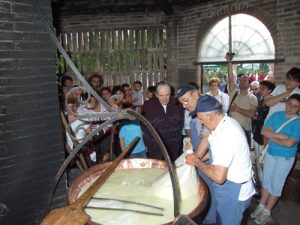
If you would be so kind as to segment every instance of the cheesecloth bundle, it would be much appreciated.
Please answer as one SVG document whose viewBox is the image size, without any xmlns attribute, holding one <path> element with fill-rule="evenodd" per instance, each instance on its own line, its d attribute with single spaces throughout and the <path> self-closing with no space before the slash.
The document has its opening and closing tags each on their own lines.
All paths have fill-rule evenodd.
<svg viewBox="0 0 300 225">
<path fill-rule="evenodd" d="M 175 173 L 176 171 L 177 178 L 179 185 L 181 199 L 185 199 L 197 193 L 199 185 L 199 181 L 197 173 L 195 167 L 185 164 L 185 159 L 187 154 L 193 154 L 191 139 L 187 136 L 183 141 L 183 153 L 174 163 L 176 168 Z M 152 184 L 152 187 L 156 196 L 169 200 L 173 200 L 173 190 L 170 176 L 168 170 L 156 178 Z"/>
</svg>

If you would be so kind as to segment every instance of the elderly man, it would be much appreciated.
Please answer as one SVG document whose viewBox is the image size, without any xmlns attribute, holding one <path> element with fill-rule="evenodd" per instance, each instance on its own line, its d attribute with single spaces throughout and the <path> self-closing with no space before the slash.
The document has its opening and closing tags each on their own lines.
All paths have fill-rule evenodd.
<svg viewBox="0 0 300 225">
<path fill-rule="evenodd" d="M 205 173 L 209 178 L 213 180 L 213 188 L 216 205 L 217 217 L 217 225 L 239 225 L 241 222 L 244 210 L 249 206 L 251 198 L 255 191 L 252 181 L 252 177 L 253 175 L 249 149 L 244 131 L 243 130 L 237 121 L 227 116 L 222 109 L 222 104 L 213 97 L 208 95 L 205 95 L 200 98 L 197 103 L 196 108 L 193 114 L 197 114 L 198 119 L 210 130 L 210 133 L 208 139 L 211 151 L 212 164 L 208 165 L 203 162 L 195 155 L 187 155 L 187 164 L 195 166 Z"/>
<path fill-rule="evenodd" d="M 192 140 L 193 149 L 197 155 L 200 159 L 206 161 L 204 162 L 208 164 L 212 164 L 209 158 L 208 161 L 206 155 L 208 148 L 208 129 L 203 126 L 196 116 L 189 116 L 189 113 L 194 111 L 196 107 L 197 102 L 200 98 L 200 94 L 194 86 L 190 85 L 182 85 L 177 92 L 177 97 L 178 99 L 186 110 L 185 113 L 185 127 L 187 134 L 189 134 Z M 212 180 L 205 175 L 202 171 L 198 170 L 198 174 L 206 183 L 209 189 L 210 197 L 210 201 L 208 202 L 207 207 L 205 211 L 202 215 L 202 225 L 209 224 L 216 224 L 216 210 L 215 208 L 213 191 Z"/>
<path fill-rule="evenodd" d="M 179 157 L 182 152 L 182 138 L 181 134 L 183 127 L 184 112 L 183 108 L 179 105 L 174 104 L 173 96 L 172 98 L 171 93 L 171 86 L 165 81 L 157 83 L 156 88 L 155 97 L 148 100 L 144 103 L 142 114 L 147 118 L 156 130 L 160 136 L 165 145 L 170 157 L 173 162 Z M 146 128 L 144 131 L 144 141 L 147 147 L 148 153 L 148 158 L 163 159 L 163 155 L 153 137 Z"/>
<path fill-rule="evenodd" d="M 256 95 L 257 101 L 260 101 L 261 97 L 261 95 L 259 91 L 260 83 L 259 81 L 252 81 L 250 84 L 250 93 L 254 95 L 255 97 Z"/>
</svg>

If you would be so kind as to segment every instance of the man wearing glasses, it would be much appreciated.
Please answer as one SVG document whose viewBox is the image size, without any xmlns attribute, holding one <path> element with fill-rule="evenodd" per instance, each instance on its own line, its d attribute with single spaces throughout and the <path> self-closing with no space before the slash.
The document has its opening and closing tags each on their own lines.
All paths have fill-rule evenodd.
<svg viewBox="0 0 300 225">
<path fill-rule="evenodd" d="M 209 133 L 207 128 L 201 124 L 200 120 L 198 120 L 196 116 L 189 116 L 189 113 L 194 111 L 196 107 L 197 103 L 201 96 L 199 92 L 191 85 L 182 85 L 177 92 L 177 97 L 179 101 L 183 106 L 186 110 L 185 115 L 185 127 L 187 135 L 191 137 L 192 141 L 193 148 L 195 152 L 194 154 L 207 164 L 211 164 L 211 161 L 207 154 L 208 146 L 208 137 Z M 206 183 L 209 189 L 210 195 L 210 200 L 207 205 L 207 207 L 202 217 L 202 224 L 216 224 L 216 210 L 213 191 L 212 180 L 205 175 L 201 170 L 197 170 L 198 174 Z"/>
<path fill-rule="evenodd" d="M 256 95 L 257 101 L 260 101 L 261 97 L 261 95 L 259 91 L 260 83 L 259 81 L 252 81 L 250 84 L 250 93 L 252 93 L 255 97 Z"/>
</svg>

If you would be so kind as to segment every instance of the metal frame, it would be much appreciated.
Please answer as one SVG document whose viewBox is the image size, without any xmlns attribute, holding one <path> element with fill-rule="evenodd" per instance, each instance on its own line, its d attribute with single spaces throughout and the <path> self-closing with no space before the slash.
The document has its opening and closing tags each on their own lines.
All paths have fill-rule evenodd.
<svg viewBox="0 0 300 225">
<path fill-rule="evenodd" d="M 63 48 L 61 44 L 57 39 L 53 31 L 44 16 L 40 9 L 35 0 L 32 0 L 32 3 L 35 10 L 43 24 L 44 27 L 60 52 L 63 56 L 78 79 L 83 83 L 83 87 L 79 87 L 87 91 L 89 96 L 92 95 L 110 112 L 108 113 L 101 113 L 90 115 L 89 114 L 77 115 L 80 119 L 95 119 L 106 116 L 112 118 L 103 123 L 95 130 L 84 138 L 75 148 L 69 155 L 60 168 L 55 177 L 53 191 L 50 201 L 50 205 L 57 186 L 65 170 L 70 162 L 85 143 L 89 140 L 101 130 L 108 125 L 113 123 L 119 120 L 128 119 L 132 119 L 136 118 L 146 125 L 147 128 L 154 137 L 160 147 L 166 161 L 170 175 L 173 189 L 174 207 L 174 215 L 176 218 L 179 214 L 179 189 L 174 167 L 172 163 L 165 147 L 160 137 L 157 132 L 146 118 L 134 111 L 127 111 L 121 112 L 120 110 L 113 107 L 106 102 L 98 95 L 84 78 L 78 70 L 67 54 Z M 68 95 L 74 91 L 72 88 L 67 95 Z"/>
</svg>

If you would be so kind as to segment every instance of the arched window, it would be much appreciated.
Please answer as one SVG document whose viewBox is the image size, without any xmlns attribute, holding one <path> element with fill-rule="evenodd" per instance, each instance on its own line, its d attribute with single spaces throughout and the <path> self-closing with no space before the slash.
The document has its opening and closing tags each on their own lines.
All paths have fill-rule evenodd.
<svg viewBox="0 0 300 225">
<path fill-rule="evenodd" d="M 218 77 L 222 82 L 226 82 L 227 68 L 227 63 L 225 58 L 226 52 L 231 52 L 235 54 L 233 59 L 234 69 L 237 74 L 246 74 L 250 76 L 254 74 L 257 78 L 256 74 L 260 74 L 265 78 L 269 79 L 273 78 L 273 73 L 272 68 L 275 61 L 275 49 L 272 37 L 269 31 L 263 23 L 254 17 L 246 14 L 235 14 L 225 18 L 216 23 L 206 34 L 200 43 L 198 51 L 198 59 L 194 64 L 199 66 L 198 68 L 201 72 L 202 75 L 198 78 L 203 92 L 205 93 L 208 89 L 208 80 L 213 77 Z"/>
<path fill-rule="evenodd" d="M 252 16 L 244 14 L 236 14 L 231 16 L 231 40 L 232 52 L 235 53 L 234 61 L 261 60 L 275 60 L 275 49 L 273 40 L 269 31 L 262 22 Z M 199 47 L 198 62 L 220 62 L 225 61 L 224 57 L 226 53 L 230 51 L 229 20 L 228 16 L 217 23 L 207 34 L 204 38 Z"/>
</svg>

